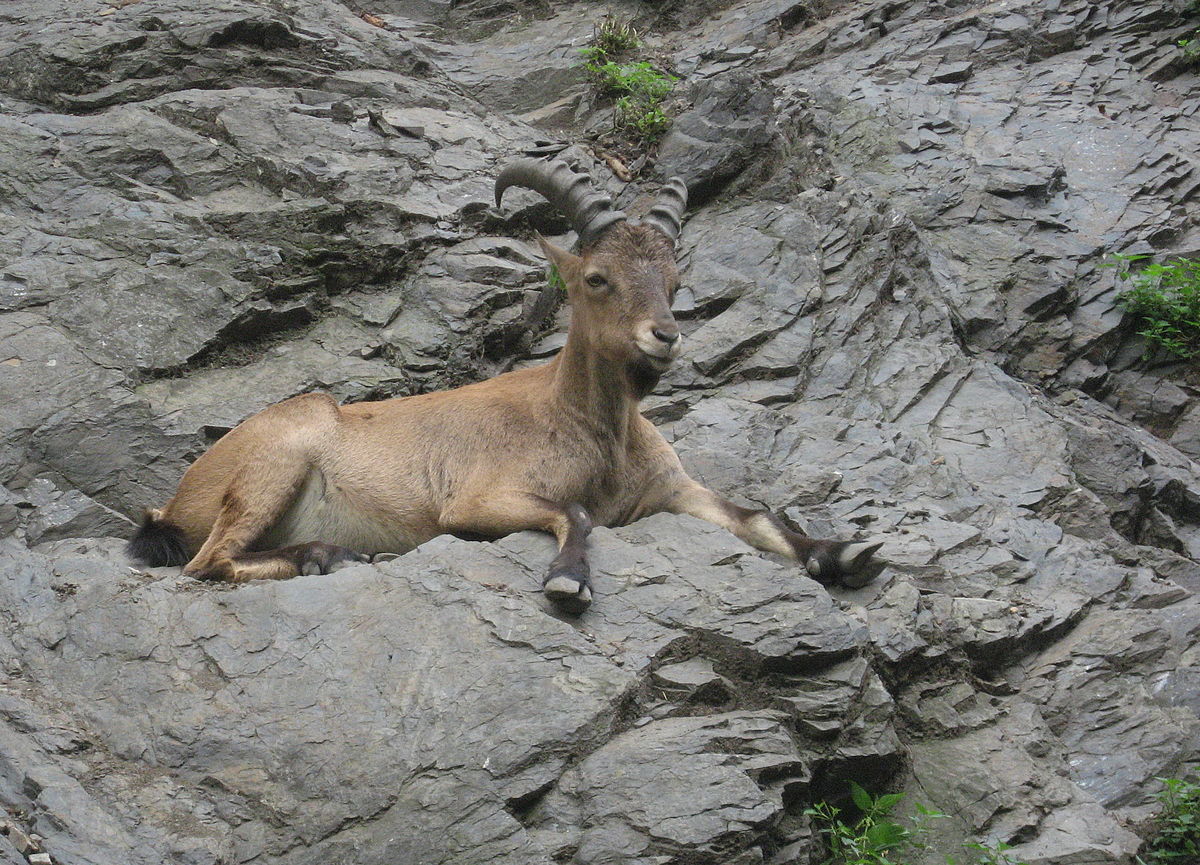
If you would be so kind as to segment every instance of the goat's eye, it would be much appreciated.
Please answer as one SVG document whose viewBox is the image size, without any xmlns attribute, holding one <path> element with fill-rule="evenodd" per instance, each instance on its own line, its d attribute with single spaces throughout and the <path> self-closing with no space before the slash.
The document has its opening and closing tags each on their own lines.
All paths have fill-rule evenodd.
<svg viewBox="0 0 1200 865">
<path fill-rule="evenodd" d="M 588 285 L 594 288 L 600 288 L 606 285 L 606 281 L 604 277 L 596 273 L 594 273 L 586 277 L 586 281 Z"/>
</svg>

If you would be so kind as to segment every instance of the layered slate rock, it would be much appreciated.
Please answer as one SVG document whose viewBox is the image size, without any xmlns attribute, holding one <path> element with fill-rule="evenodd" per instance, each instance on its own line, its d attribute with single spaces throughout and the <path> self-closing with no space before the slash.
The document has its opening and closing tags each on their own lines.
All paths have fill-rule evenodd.
<svg viewBox="0 0 1200 865">
<path fill-rule="evenodd" d="M 0 652 L 0 862 L 47 852 L 55 863 L 682 863 L 807 865 L 821 856 L 805 806 L 844 798 L 850 779 L 951 814 L 933 829 L 939 850 L 958 856 L 961 840 L 1010 843 L 1030 865 L 1130 863 L 1158 783 L 1197 760 L 1200 549 L 1199 385 L 1193 368 L 1151 357 L 1114 301 L 1121 286 L 1103 259 L 1112 252 L 1196 255 L 1200 81 L 1174 45 L 1200 25 L 1184 4 L 859 2 L 600 5 L 580 2 L 313 4 L 158 0 L 69 7 L 31 0 L 0 18 Z M 590 538 L 597 602 L 580 620 L 557 616 L 538 592 L 553 542 L 527 533 L 486 545 L 442 538 L 390 563 L 230 588 L 129 568 L 117 541 L 144 507 L 163 503 L 191 459 L 254 410 L 309 389 L 356 401 L 449 387 L 547 357 L 562 341 L 531 230 L 560 236 L 567 228 L 535 194 L 513 191 L 504 215 L 491 210 L 491 177 L 508 157 L 558 151 L 634 213 L 666 174 L 682 174 L 696 201 L 680 241 L 684 283 L 675 300 L 687 348 L 645 407 L 697 478 L 746 505 L 769 506 L 815 535 L 880 537 L 889 566 L 874 586 L 832 595 L 798 571 L 695 519 L 661 515 Z M 577 54 L 603 12 L 634 18 L 657 62 L 677 74 L 673 128 L 626 185 L 583 140 L 611 128 L 611 105 L 589 89 Z"/>
<path fill-rule="evenodd" d="M 524 534 L 494 545 L 441 540 L 391 564 L 233 589 L 200 585 L 169 570 L 145 575 L 122 564 L 116 543 L 61 541 L 33 554 L 12 538 L 3 546 L 4 600 L 12 622 L 2 648 L 15 665 L 9 672 L 11 736 L 27 759 L 11 796 L 50 849 L 65 862 L 96 844 L 85 861 L 151 861 L 168 854 L 186 861 L 467 861 L 525 862 L 571 846 L 601 862 L 615 840 L 638 834 L 644 849 L 703 849 L 713 862 L 732 849 L 754 849 L 774 839 L 788 799 L 807 789 L 814 769 L 853 745 L 848 737 L 820 737 L 807 744 L 793 738 L 794 711 L 779 707 L 695 715 L 660 699 L 653 671 L 681 658 L 702 658 L 724 673 L 732 692 L 755 689 L 767 670 L 828 669 L 830 660 L 860 654 L 866 630 L 835 607 L 820 587 L 784 566 L 737 553 L 738 541 L 706 524 L 658 518 L 615 533 L 601 531 L 593 548 L 607 570 L 596 578 L 608 608 L 585 627 L 555 617 L 539 591 L 546 539 Z M 668 773 L 712 778 L 703 800 L 675 787 Z M 674 548 L 674 560 L 647 554 L 639 534 L 649 528 Z M 49 703 L 74 720 L 62 729 L 36 706 Z M 621 810 L 630 803 L 621 783 L 638 792 L 640 817 Z M 620 768 L 628 762 L 653 783 Z"/>
</svg>

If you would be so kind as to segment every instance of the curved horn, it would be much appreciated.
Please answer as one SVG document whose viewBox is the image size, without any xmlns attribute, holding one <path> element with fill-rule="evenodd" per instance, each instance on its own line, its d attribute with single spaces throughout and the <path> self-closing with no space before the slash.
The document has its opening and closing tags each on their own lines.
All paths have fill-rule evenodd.
<svg viewBox="0 0 1200 865">
<path fill-rule="evenodd" d="M 687 188 L 682 178 L 675 176 L 670 179 L 659 195 L 659 199 L 646 216 L 641 220 L 642 224 L 652 226 L 660 231 L 673 241 L 679 236 L 682 215 L 686 207 L 688 198 Z"/>
<path fill-rule="evenodd" d="M 579 247 L 585 248 L 592 244 L 609 226 L 626 218 L 623 212 L 613 209 L 611 200 L 607 195 L 594 191 L 588 174 L 576 173 L 561 159 L 550 162 L 529 158 L 520 158 L 507 165 L 498 176 L 495 186 L 496 203 L 499 207 L 504 190 L 513 185 L 534 190 L 544 197 L 571 222 L 579 237 Z"/>
</svg>

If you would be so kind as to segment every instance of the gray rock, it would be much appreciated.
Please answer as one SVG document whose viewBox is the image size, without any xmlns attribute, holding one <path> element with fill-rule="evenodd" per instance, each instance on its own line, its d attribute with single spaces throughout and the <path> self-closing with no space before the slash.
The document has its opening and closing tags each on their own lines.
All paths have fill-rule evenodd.
<svg viewBox="0 0 1200 865">
<path fill-rule="evenodd" d="M 687 93 L 692 108 L 675 118 L 659 149 L 658 168 L 664 176 L 683 176 L 693 200 L 706 200 L 748 168 L 755 167 L 777 134 L 774 106 L 774 92 L 770 83 L 750 73 L 735 71 L 698 81 Z"/>
<path fill-rule="evenodd" d="M 1171 443 L 1182 452 L 1195 459 L 1200 459 L 1200 404 L 1193 402 L 1187 412 L 1180 418 L 1170 439 Z"/>
<path fill-rule="evenodd" d="M 656 684 L 667 692 L 666 696 L 678 703 L 703 703 L 717 705 L 723 705 L 733 699 L 733 685 L 724 677 L 714 671 L 712 662 L 703 658 L 693 658 L 683 662 L 661 666 L 655 672 L 654 677 Z"/>
<path fill-rule="evenodd" d="M 14 494 L 5 487 L 0 487 L 0 537 L 12 534 L 22 522 L 19 506 L 24 504 L 22 498 Z"/>
<path fill-rule="evenodd" d="M 613 739 L 564 776 L 561 794 L 576 799 L 584 830 L 579 834 L 577 861 L 588 863 L 619 861 L 651 862 L 684 848 L 703 861 L 732 861 L 732 851 L 751 851 L 766 843 L 772 826 L 783 814 L 783 791 L 804 786 L 808 771 L 779 714 L 771 713 L 735 713 L 658 721 Z M 762 861 L 758 859 L 737 857 L 736 861 Z M 699 776 L 707 778 L 703 785 L 694 782 Z"/>
<path fill-rule="evenodd" d="M 0 837 L 0 861 L 5 865 L 23 865 L 27 861 L 11 843 L 7 838 Z"/>
<path fill-rule="evenodd" d="M 1035 841 L 1015 844 L 1011 855 L 1030 862 L 1063 863 L 1074 861 L 1127 862 L 1141 841 L 1104 811 L 1090 796 L 1054 772 L 1044 750 L 1045 732 L 1032 712 L 1018 711 L 1001 727 L 986 728 L 957 739 L 918 744 L 910 749 L 915 780 L 926 801 L 936 802 L 939 809 L 960 818 L 972 832 L 985 832 L 988 841 L 1010 843 L 1032 833 Z M 947 844 L 954 838 L 954 828 L 942 825 L 934 833 Z"/>
<path fill-rule="evenodd" d="M 25 537 L 30 544 L 72 537 L 97 537 L 111 535 L 127 535 L 134 525 L 128 518 L 94 501 L 76 490 L 61 491 L 50 481 L 40 478 L 32 481 L 24 491 L 27 502 L 35 509 L 26 522 Z"/>
</svg>

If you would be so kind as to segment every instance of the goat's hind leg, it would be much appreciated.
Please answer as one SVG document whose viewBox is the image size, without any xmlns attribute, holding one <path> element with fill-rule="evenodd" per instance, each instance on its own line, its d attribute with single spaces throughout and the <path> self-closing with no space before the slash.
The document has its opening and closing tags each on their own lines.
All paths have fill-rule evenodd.
<svg viewBox="0 0 1200 865">
<path fill-rule="evenodd" d="M 561 610 L 575 614 L 583 613 L 591 603 L 590 571 L 586 557 L 586 539 L 592 527 L 592 520 L 580 504 L 559 505 L 540 496 L 521 492 L 504 492 L 475 497 L 449 507 L 440 520 L 440 529 L 450 533 L 489 537 L 498 537 L 522 530 L 544 531 L 555 535 L 559 545 L 559 552 L 553 560 L 543 584 L 545 594 Z"/>
<path fill-rule="evenodd" d="M 249 551 L 256 540 L 274 524 L 293 502 L 310 470 L 308 462 L 302 459 L 287 459 L 285 455 L 271 459 L 259 459 L 248 462 L 225 491 L 218 516 L 207 538 L 196 555 L 184 568 L 183 573 L 196 579 L 240 582 L 256 579 L 281 579 L 309 573 L 328 573 L 342 563 L 368 561 L 367 557 L 347 548 L 315 541 L 264 551 Z"/>
<path fill-rule="evenodd" d="M 839 584 L 851 588 L 857 588 L 873 582 L 885 564 L 873 557 L 883 542 L 849 542 L 813 539 L 790 529 L 777 517 L 765 510 L 757 511 L 738 506 L 688 478 L 688 483 L 672 496 L 664 509 L 674 513 L 685 513 L 726 528 L 747 543 L 759 549 L 780 554 L 799 561 L 813 578 L 826 585 Z"/>
<path fill-rule="evenodd" d="M 246 552 L 229 557 L 226 572 L 233 575 L 224 578 L 239 583 L 255 579 L 285 579 L 299 575 L 328 574 L 345 564 L 370 562 L 370 557 L 342 546 L 320 542 L 307 542 L 264 551 Z"/>
</svg>

